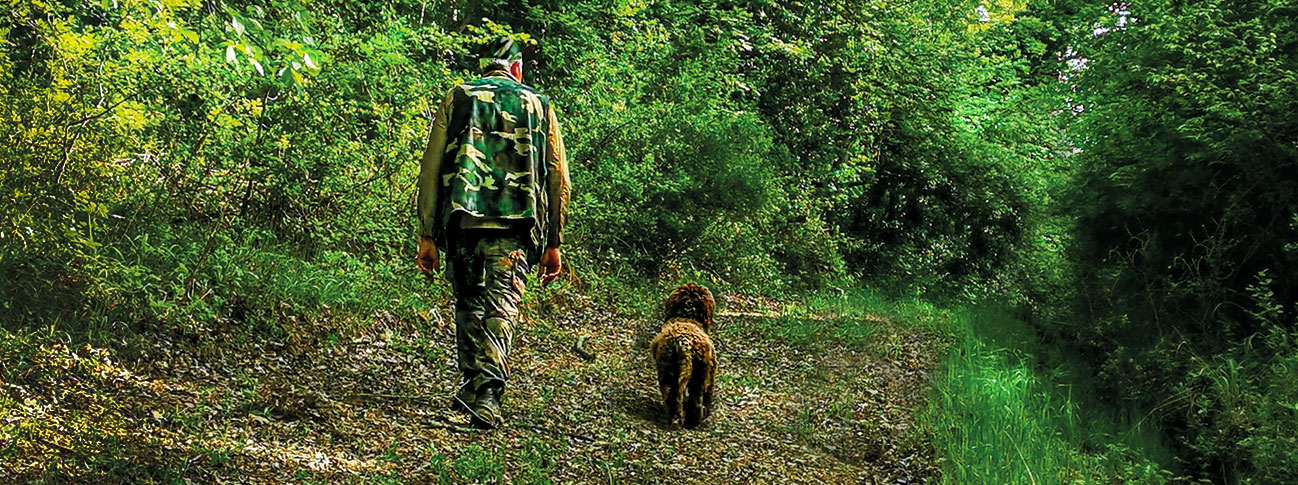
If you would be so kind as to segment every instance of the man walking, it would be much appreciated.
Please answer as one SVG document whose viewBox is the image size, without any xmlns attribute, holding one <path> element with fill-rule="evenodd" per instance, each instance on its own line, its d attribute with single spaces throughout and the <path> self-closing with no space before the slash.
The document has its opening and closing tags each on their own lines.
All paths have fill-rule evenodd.
<svg viewBox="0 0 1298 485">
<path fill-rule="evenodd" d="M 455 301 L 457 361 L 462 377 L 454 403 L 469 412 L 475 426 L 490 429 L 502 424 L 500 402 L 509 373 L 508 359 L 528 267 L 538 262 L 542 283 L 554 281 L 561 268 L 560 246 L 567 213 L 570 185 L 562 138 L 552 105 L 547 98 L 522 82 L 522 45 L 506 36 L 484 46 L 479 61 L 484 77 L 452 88 L 441 103 L 422 159 L 418 187 L 419 246 L 416 261 L 421 271 L 430 274 L 439 267 L 438 246 L 445 248 L 448 272 Z"/>
</svg>

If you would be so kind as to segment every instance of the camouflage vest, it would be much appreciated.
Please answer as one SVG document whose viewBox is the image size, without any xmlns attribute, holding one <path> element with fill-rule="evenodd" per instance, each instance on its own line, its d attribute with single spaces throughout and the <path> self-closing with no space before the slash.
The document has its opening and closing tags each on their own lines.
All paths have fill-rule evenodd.
<svg viewBox="0 0 1298 485">
<path fill-rule="evenodd" d="M 494 76 L 476 80 L 453 88 L 453 111 L 448 115 L 447 140 L 439 177 L 442 197 L 438 197 L 442 227 L 451 227 L 456 213 L 482 219 L 529 222 L 533 243 L 542 243 L 548 212 L 546 192 L 547 168 L 546 160 L 549 100 L 531 88 L 507 78 Z"/>
</svg>

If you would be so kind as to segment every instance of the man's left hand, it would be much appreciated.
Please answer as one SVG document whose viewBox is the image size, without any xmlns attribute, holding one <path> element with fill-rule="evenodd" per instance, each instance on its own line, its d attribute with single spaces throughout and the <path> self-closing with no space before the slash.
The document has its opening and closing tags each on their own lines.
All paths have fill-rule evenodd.
<svg viewBox="0 0 1298 485">
<path fill-rule="evenodd" d="M 552 247 L 546 249 L 542 256 L 538 265 L 538 271 L 543 285 L 547 285 L 556 279 L 562 267 L 560 249 L 556 247 Z"/>
<path fill-rule="evenodd" d="M 424 274 L 432 276 L 433 272 L 440 268 L 440 263 L 437 249 L 433 239 L 425 237 L 421 237 L 419 241 L 416 257 L 416 264 Z"/>
</svg>

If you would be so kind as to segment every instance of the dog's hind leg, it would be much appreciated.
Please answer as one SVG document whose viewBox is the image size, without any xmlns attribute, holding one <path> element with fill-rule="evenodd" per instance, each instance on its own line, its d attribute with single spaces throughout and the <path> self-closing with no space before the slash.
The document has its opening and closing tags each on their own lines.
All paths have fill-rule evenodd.
<svg viewBox="0 0 1298 485">
<path fill-rule="evenodd" d="M 669 425 L 683 419 L 682 409 L 683 393 L 686 387 L 684 383 L 690 379 L 691 367 L 689 359 L 682 359 L 679 353 L 665 352 L 664 355 L 660 355 L 657 364 L 658 381 L 668 419 Z"/>
<path fill-rule="evenodd" d="M 693 364 L 692 360 L 685 356 L 679 360 L 680 370 L 678 380 L 672 389 L 673 398 L 671 401 L 669 410 L 672 414 L 672 419 L 679 422 L 688 427 L 687 415 L 688 409 L 685 402 L 688 398 L 686 394 L 688 387 L 694 373 Z"/>
<path fill-rule="evenodd" d="M 712 381 L 713 365 L 705 358 L 693 359 L 694 372 L 688 383 L 688 400 L 685 407 L 684 426 L 688 428 L 697 427 L 707 416 L 707 408 L 710 404 L 710 391 Z"/>
<path fill-rule="evenodd" d="M 711 358 L 711 365 L 706 366 L 706 370 L 702 385 L 702 406 L 701 421 L 706 420 L 710 417 L 712 409 L 714 396 L 714 378 L 717 371 L 715 357 Z"/>
</svg>

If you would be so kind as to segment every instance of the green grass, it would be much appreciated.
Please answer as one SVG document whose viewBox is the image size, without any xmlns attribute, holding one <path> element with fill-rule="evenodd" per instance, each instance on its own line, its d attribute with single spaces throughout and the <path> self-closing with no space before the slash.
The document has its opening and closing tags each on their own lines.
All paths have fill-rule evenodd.
<svg viewBox="0 0 1298 485">
<path fill-rule="evenodd" d="M 501 457 L 498 453 L 484 449 L 481 445 L 474 444 L 464 449 L 462 454 L 454 460 L 452 467 L 456 474 L 465 481 L 477 483 L 498 483 L 503 480 L 504 470 L 504 464 Z"/>
<path fill-rule="evenodd" d="M 450 293 L 443 279 L 429 285 L 395 250 L 377 254 L 326 248 L 306 257 L 301 249 L 264 231 L 211 228 L 196 224 L 151 227 L 88 255 L 83 265 L 72 268 L 51 266 L 34 255 L 26 260 L 2 261 L 0 269 L 13 277 L 0 283 L 0 291 L 15 296 L 0 315 L 0 324 L 8 328 L 33 328 L 42 324 L 92 343 L 110 343 L 119 348 L 143 334 L 170 332 L 200 340 L 215 337 L 238 340 L 300 337 L 301 326 L 322 332 L 343 331 L 373 320 L 377 314 L 414 321 Z M 52 278 L 66 283 L 53 286 L 44 280 Z M 322 320 L 331 323 L 327 329 L 318 325 Z"/>
<path fill-rule="evenodd" d="M 877 313 L 887 306 L 887 302 L 871 290 L 859 289 L 849 292 L 818 293 L 791 302 L 781 316 L 760 320 L 755 325 L 758 331 L 791 345 L 811 349 L 817 349 L 830 342 L 840 343 L 852 348 L 866 348 L 878 329 Z M 722 332 L 739 332 L 738 328 L 728 329 L 722 328 Z"/>
<path fill-rule="evenodd" d="M 528 439 L 521 450 L 514 451 L 489 449 L 479 444 L 472 444 L 456 449 L 443 451 L 432 445 L 412 456 L 403 456 L 398 450 L 398 443 L 393 443 L 380 454 L 379 459 L 384 462 L 395 464 L 406 462 L 418 463 L 421 473 L 417 476 L 402 476 L 400 472 L 378 473 L 369 475 L 369 483 L 386 484 L 417 483 L 457 484 L 466 483 L 505 483 L 546 484 L 555 483 L 551 476 L 555 464 L 566 450 L 560 445 L 545 442 L 534 437 Z M 506 471 L 508 461 L 518 464 L 518 471 L 508 477 Z M 301 472 L 299 479 L 304 483 L 314 483 L 309 472 Z"/>
<path fill-rule="evenodd" d="M 516 457 L 522 465 L 519 475 L 511 478 L 517 483 L 545 484 L 555 483 L 550 477 L 556 460 L 560 459 L 561 450 L 557 449 L 555 444 L 549 444 L 534 437 L 529 439 L 524 448 Z"/>
<path fill-rule="evenodd" d="M 1004 343 L 1009 335 L 1018 335 L 1017 343 L 1027 343 L 1018 331 L 1022 324 L 995 306 L 979 306 L 954 313 L 951 324 L 955 339 L 944 360 L 944 368 L 936 378 L 931 399 L 920 419 L 930 431 L 934 446 L 943 458 L 944 483 L 1048 484 L 1069 483 L 1163 483 L 1170 475 L 1150 457 L 1158 447 L 1152 434 L 1122 423 L 1110 411 L 1073 397 L 1071 387 L 1056 385 L 1052 379 L 1039 375 L 1030 354 L 991 343 L 999 340 L 984 335 L 995 334 Z M 1079 401 L 1085 402 L 1089 410 L 1083 410 Z"/>
<path fill-rule="evenodd" d="M 935 377 L 931 399 L 919 417 L 942 461 L 945 483 L 1003 484 L 1104 483 L 1163 483 L 1171 474 L 1164 469 L 1171 457 L 1154 429 L 1136 412 L 1111 409 L 1098 401 L 1073 395 L 1073 387 L 1087 388 L 1089 376 L 1075 374 L 1065 352 L 1040 346 L 1030 326 L 1014 317 L 1006 307 L 989 304 L 970 306 L 957 303 L 946 305 L 922 296 L 896 297 L 868 289 L 813 294 L 788 306 L 783 315 L 759 323 L 759 331 L 792 345 L 815 349 L 832 341 L 899 361 L 914 350 L 896 326 L 932 335 L 948 343 L 941 370 Z M 843 403 L 834 402 L 824 409 L 802 411 L 790 419 L 788 431 L 805 438 L 816 434 L 814 423 L 838 412 Z M 1047 373 L 1038 367 L 1045 359 L 1052 363 Z"/>
<path fill-rule="evenodd" d="M 939 379 L 933 405 L 937 411 L 931 428 L 935 431 L 935 442 L 948 459 L 946 480 L 953 483 L 1068 483 L 1077 478 L 1078 465 L 1067 451 L 1068 445 L 1060 437 L 1056 423 L 1072 423 L 1075 408 L 1071 402 L 1051 399 L 1051 393 L 1043 391 L 1042 386 L 1022 364 L 1012 364 L 1003 351 L 987 347 L 975 339 L 967 338 L 962 341 L 949 369 Z"/>
</svg>

